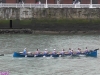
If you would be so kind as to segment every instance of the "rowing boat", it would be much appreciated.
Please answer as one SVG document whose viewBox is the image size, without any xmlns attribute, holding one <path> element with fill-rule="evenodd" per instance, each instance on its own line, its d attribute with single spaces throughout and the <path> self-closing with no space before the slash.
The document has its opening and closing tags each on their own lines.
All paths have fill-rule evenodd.
<svg viewBox="0 0 100 75">
<path fill-rule="evenodd" d="M 78 53 L 74 54 L 75 53 L 69 54 L 70 53 L 66 54 L 35 54 L 29 53 L 25 54 L 22 52 L 15 52 L 13 53 L 13 57 L 59 57 L 72 56 L 83 56 L 84 54 L 84 56 L 97 57 L 97 50 L 98 50 L 100 49 L 96 49 L 94 50 L 90 50 L 87 52 L 82 53 Z"/>
</svg>

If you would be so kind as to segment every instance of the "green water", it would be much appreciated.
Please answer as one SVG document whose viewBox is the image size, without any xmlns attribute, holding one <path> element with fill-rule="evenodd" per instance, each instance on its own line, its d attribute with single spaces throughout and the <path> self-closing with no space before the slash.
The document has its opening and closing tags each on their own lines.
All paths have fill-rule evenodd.
<svg viewBox="0 0 100 75">
<path fill-rule="evenodd" d="M 37 34 L 39 35 L 27 34 L 3 34 L 1 35 L 0 36 L 0 53 L 4 53 L 6 55 L 0 57 L 0 71 L 9 71 L 9 75 L 99 75 L 100 73 L 100 53 L 98 50 L 98 56 L 97 58 L 87 57 L 80 57 L 73 58 L 69 57 L 61 58 L 62 57 L 56 58 L 50 58 L 52 57 L 44 58 L 13 58 L 12 56 L 14 51 L 24 51 L 22 50 L 26 47 L 28 51 L 35 52 L 37 48 L 41 50 L 39 51 L 44 51 L 45 48 L 49 50 L 47 51 L 53 51 L 53 49 L 57 49 L 55 50 L 60 51 L 63 49 L 67 50 L 66 51 L 70 48 L 74 48 L 72 49 L 77 50 L 77 48 L 82 48 L 80 49 L 85 50 L 85 47 L 88 47 L 88 49 L 92 49 L 99 48 L 100 50 L 100 35 L 96 34 L 86 35 L 79 34 L 73 35 L 45 35 Z"/>
</svg>

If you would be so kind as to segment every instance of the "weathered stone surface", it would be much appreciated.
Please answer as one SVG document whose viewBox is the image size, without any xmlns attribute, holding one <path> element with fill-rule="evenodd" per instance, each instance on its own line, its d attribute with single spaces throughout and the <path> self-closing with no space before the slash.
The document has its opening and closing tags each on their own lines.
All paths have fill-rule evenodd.
<svg viewBox="0 0 100 75">
<path fill-rule="evenodd" d="M 39 18 L 57 18 L 57 19 L 61 18 L 59 19 L 63 18 L 61 19 L 65 18 L 69 18 L 73 19 L 78 18 L 83 18 L 81 19 L 85 18 L 83 19 L 96 18 L 100 18 L 100 9 L 92 8 L 46 8 L 48 9 L 42 8 L 0 8 L 0 19 L 24 19 Z"/>
</svg>

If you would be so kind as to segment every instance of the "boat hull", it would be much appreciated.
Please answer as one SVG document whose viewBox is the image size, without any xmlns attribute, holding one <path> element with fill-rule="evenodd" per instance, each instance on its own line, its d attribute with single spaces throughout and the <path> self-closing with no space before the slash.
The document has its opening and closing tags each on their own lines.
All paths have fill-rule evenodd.
<svg viewBox="0 0 100 75">
<path fill-rule="evenodd" d="M 86 56 L 97 57 L 97 50 L 99 49 L 95 49 L 93 52 L 92 50 L 86 54 Z"/>
<path fill-rule="evenodd" d="M 17 52 L 14 52 L 13 55 L 13 57 L 25 57 L 25 54 Z"/>
<path fill-rule="evenodd" d="M 95 57 L 97 57 L 97 50 L 99 49 L 94 49 L 96 50 L 92 50 L 88 52 L 75 54 L 37 54 L 39 55 L 31 54 L 26 54 L 26 55 L 23 53 L 15 52 L 13 53 L 13 57 L 60 57 L 71 56 L 75 57 L 76 56 L 82 56 L 80 55 L 84 56 Z"/>
</svg>

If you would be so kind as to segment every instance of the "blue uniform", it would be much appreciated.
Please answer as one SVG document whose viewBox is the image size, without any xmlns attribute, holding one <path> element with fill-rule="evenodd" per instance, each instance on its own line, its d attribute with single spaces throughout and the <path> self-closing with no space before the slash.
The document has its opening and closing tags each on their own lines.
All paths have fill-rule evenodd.
<svg viewBox="0 0 100 75">
<path fill-rule="evenodd" d="M 52 54 L 56 54 L 56 51 L 53 51 Z"/>
<path fill-rule="evenodd" d="M 24 49 L 23 53 L 26 55 L 27 51 L 26 53 L 26 49 Z"/>
<path fill-rule="evenodd" d="M 48 52 L 49 51 L 44 51 L 44 54 L 47 54 Z"/>
</svg>

